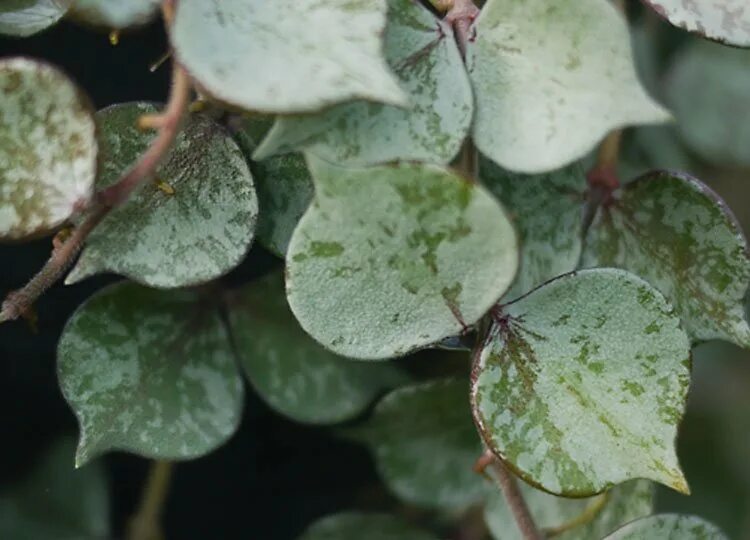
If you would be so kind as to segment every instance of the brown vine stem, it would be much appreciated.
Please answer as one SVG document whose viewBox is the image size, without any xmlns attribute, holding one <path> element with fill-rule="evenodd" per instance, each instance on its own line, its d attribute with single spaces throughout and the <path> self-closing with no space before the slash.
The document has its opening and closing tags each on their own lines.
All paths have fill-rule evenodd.
<svg viewBox="0 0 750 540">
<path fill-rule="evenodd" d="M 172 474 L 172 463 L 165 461 L 155 461 L 151 466 L 138 509 L 130 521 L 126 540 L 162 540 L 164 537 L 161 526 L 161 517 L 166 499 Z"/>
<path fill-rule="evenodd" d="M 521 493 L 516 479 L 506 466 L 496 459 L 493 463 L 489 465 L 494 473 L 495 478 L 503 493 L 509 507 L 515 519 L 524 540 L 544 540 L 544 536 L 539 531 Z"/>
<path fill-rule="evenodd" d="M 44 267 L 21 289 L 10 293 L 2 304 L 0 312 L 0 323 L 17 319 L 27 313 L 36 300 L 51 286 L 61 278 L 82 248 L 87 237 L 109 212 L 127 200 L 134 190 L 152 177 L 157 167 L 170 149 L 179 132 L 182 120 L 188 105 L 191 86 L 189 77 L 183 68 L 175 62 L 173 67 L 172 86 L 168 102 L 162 114 L 149 117 L 146 125 L 158 129 L 159 133 L 140 160 L 113 185 L 95 194 L 85 219 L 72 232 L 66 241 L 54 249 Z"/>
</svg>

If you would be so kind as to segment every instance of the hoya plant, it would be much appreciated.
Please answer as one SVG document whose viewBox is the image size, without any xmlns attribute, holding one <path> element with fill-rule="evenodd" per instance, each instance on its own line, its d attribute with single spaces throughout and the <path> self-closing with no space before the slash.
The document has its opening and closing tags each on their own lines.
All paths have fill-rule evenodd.
<svg viewBox="0 0 750 540">
<path fill-rule="evenodd" d="M 27 55 L 0 58 L 0 240 L 11 244 L 51 237 L 50 258 L 23 287 L 5 293 L 0 319 L 25 333 L 37 317 L 37 300 L 51 288 L 114 275 L 70 315 L 57 345 L 57 381 L 79 427 L 78 442 L 61 441 L 29 476 L 0 493 L 0 537 L 103 539 L 112 536 L 102 458 L 115 450 L 154 460 L 143 498 L 124 531 L 127 540 L 154 540 L 163 536 L 161 517 L 173 463 L 199 458 L 223 446 L 240 427 L 247 393 L 258 397 L 277 414 L 368 448 L 381 482 L 397 504 L 352 504 L 309 524 L 299 540 L 724 539 L 724 533 L 701 517 L 654 511 L 655 484 L 688 495 L 691 479 L 682 469 L 675 444 L 691 387 L 692 348 L 718 339 L 750 349 L 745 299 L 750 281 L 749 245 L 725 201 L 694 175 L 694 160 L 750 167 L 750 124 L 732 116 L 750 103 L 750 4 L 745 0 L 647 0 L 629 5 L 608 0 L 5 0 L 0 7 L 0 34 L 31 37 L 64 18 L 108 31 L 113 46 L 132 28 L 163 19 L 172 86 L 161 102 L 134 100 L 94 109 L 84 90 L 58 67 Z M 667 24 L 718 43 L 683 36 L 664 91 L 660 90 L 657 39 Z M 226 279 L 253 251 L 275 257 L 251 280 Z M 244 538 L 258 537 L 248 521 Z M 718 89 L 703 93 L 706 80 Z"/>
</svg>

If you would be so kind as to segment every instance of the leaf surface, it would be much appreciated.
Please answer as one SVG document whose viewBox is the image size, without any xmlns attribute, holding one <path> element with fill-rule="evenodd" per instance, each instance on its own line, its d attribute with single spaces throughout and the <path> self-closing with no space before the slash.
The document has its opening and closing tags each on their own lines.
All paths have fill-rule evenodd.
<svg viewBox="0 0 750 540">
<path fill-rule="evenodd" d="M 72 15 L 77 18 L 90 24 L 110 29 L 120 29 L 147 24 L 155 17 L 159 10 L 160 0 L 73 0 Z"/>
<path fill-rule="evenodd" d="M 397 517 L 384 514 L 371 514 L 355 512 L 345 512 L 323 518 L 312 524 L 298 540 L 436 540 L 429 534 L 419 530 Z"/>
<path fill-rule="evenodd" d="M 21 37 L 27 37 L 37 33 L 55 24 L 65 15 L 69 8 L 72 0 L 3 0 L 0 6 L 0 34 Z"/>
<path fill-rule="evenodd" d="M 744 0 L 643 0 L 646 4 L 651 6 L 656 12 L 674 25 L 707 38 L 728 44 L 743 47 L 750 47 L 750 5 Z"/>
<path fill-rule="evenodd" d="M 640 540 L 644 539 L 653 540 L 727 540 L 726 536 L 714 525 L 694 516 L 671 514 L 661 514 L 640 519 L 626 525 L 619 530 L 608 536 L 603 540 Z"/>
</svg>

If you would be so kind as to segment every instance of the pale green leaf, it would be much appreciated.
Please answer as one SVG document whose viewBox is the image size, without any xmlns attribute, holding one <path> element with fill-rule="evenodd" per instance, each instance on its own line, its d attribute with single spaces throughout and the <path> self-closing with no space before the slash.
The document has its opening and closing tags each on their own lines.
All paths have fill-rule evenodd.
<svg viewBox="0 0 750 540">
<path fill-rule="evenodd" d="M 745 317 L 744 298 L 750 284 L 750 260 L 747 253 L 747 244 L 740 227 L 723 201 L 701 182 L 684 174 L 668 172 L 654 172 L 638 179 L 616 194 L 613 202 L 603 207 L 589 232 L 583 260 L 583 266 L 615 266 L 631 271 L 645 279 L 662 292 L 674 305 L 683 325 L 694 340 L 724 339 L 750 348 L 750 327 Z"/>
<path fill-rule="evenodd" d="M 404 106 L 408 104 L 406 97 L 385 63 L 382 51 L 387 9 L 385 0 L 224 0 L 220 3 L 203 0 L 180 0 L 171 30 L 171 41 L 179 60 L 208 94 L 217 100 L 246 110 L 285 113 L 317 111 L 327 106 L 354 99 L 365 99 Z"/>
<path fill-rule="evenodd" d="M 257 200 L 251 175 L 241 150 L 221 126 L 205 116 L 195 113 L 188 120 L 167 160 L 157 170 L 156 179 L 143 187 L 124 204 L 111 212 L 88 238 L 86 246 L 77 264 L 65 282 L 69 284 L 101 272 L 111 271 L 150 286 L 163 288 L 180 287 L 210 281 L 232 269 L 243 259 L 251 244 L 257 215 Z M 158 110 L 152 104 L 130 103 L 113 106 L 97 113 L 101 167 L 97 182 L 99 188 L 111 185 L 137 161 L 155 137 L 155 133 L 145 133 L 137 128 L 138 116 Z"/>
<path fill-rule="evenodd" d="M 341 168 L 308 155 L 308 161 L 316 186 L 316 197 L 294 232 L 287 255 L 287 294 L 291 308 L 305 330 L 326 347 L 342 355 L 355 358 L 380 359 L 403 355 L 458 333 L 478 321 L 507 289 L 515 274 L 518 257 L 515 233 L 502 208 L 485 189 L 443 168 L 430 165 L 405 163 L 371 168 Z"/>
<path fill-rule="evenodd" d="M 520 484 L 521 491 L 537 526 L 542 529 L 552 531 L 565 528 L 565 531 L 554 535 L 555 540 L 598 540 L 628 522 L 651 514 L 653 507 L 653 485 L 647 480 L 634 480 L 614 487 L 605 493 L 590 498 L 576 499 L 558 497 L 533 488 L 524 483 Z M 519 528 L 500 490 L 495 490 L 489 500 L 485 508 L 485 520 L 494 538 L 498 540 L 524 540 Z"/>
<path fill-rule="evenodd" d="M 582 247 L 581 227 L 586 188 L 585 172 L 580 162 L 548 174 L 532 175 L 515 174 L 502 169 L 483 158 L 480 162 L 480 177 L 484 185 L 497 196 L 507 210 L 518 232 L 521 247 L 519 271 L 511 288 L 504 297 L 512 300 L 551 279 L 575 269 L 579 263 Z"/>
<path fill-rule="evenodd" d="M 124 282 L 104 289 L 85 302 L 68 321 L 58 345 L 58 379 L 63 394 L 77 416 L 81 430 L 76 462 L 79 466 L 110 450 L 122 450 L 157 459 L 188 459 L 206 454 L 227 440 L 239 425 L 243 395 L 243 387 L 230 342 L 217 312 L 195 293 L 184 291 L 159 291 Z"/>
<path fill-rule="evenodd" d="M 364 165 L 400 160 L 420 160 L 446 164 L 456 156 L 472 122 L 473 101 L 471 87 L 451 28 L 414 0 L 389 0 L 388 26 L 385 36 L 385 55 L 392 70 L 398 75 L 403 89 L 409 95 L 411 107 L 407 109 L 363 102 L 340 105 L 315 115 L 280 117 L 255 156 L 258 160 L 272 154 L 303 147 L 320 157 L 339 164 Z"/>
<path fill-rule="evenodd" d="M 232 299 L 229 310 L 229 318 L 238 354 L 246 375 L 257 392 L 275 410 L 297 421 L 321 424 L 341 422 L 359 414 L 384 390 L 402 382 L 406 377 L 394 367 L 384 363 L 374 364 L 349 360 L 329 352 L 307 335 L 299 326 L 287 305 L 282 275 L 273 273 L 240 289 Z"/>
<path fill-rule="evenodd" d="M 728 540 L 726 536 L 714 525 L 694 516 L 671 514 L 661 514 L 640 519 L 626 525 L 603 540 Z"/>
<path fill-rule="evenodd" d="M 533 173 L 554 170 L 587 154 L 609 130 L 626 125 L 664 122 L 670 118 L 667 112 L 649 97 L 638 81 L 634 67 L 627 26 L 611 2 L 600 0 L 488 0 L 475 24 L 476 39 L 469 43 L 467 63 L 475 92 L 476 112 L 473 136 L 479 150 L 498 164 L 510 170 Z"/>
<path fill-rule="evenodd" d="M 73 0 L 72 15 L 80 20 L 93 25 L 111 29 L 120 29 L 147 24 L 155 17 L 159 10 L 160 0 Z"/>
<path fill-rule="evenodd" d="M 97 146 L 93 113 L 87 100 L 64 74 L 49 65 L 24 58 L 0 60 L 0 239 L 16 240 L 49 232 L 67 220 L 79 206 L 84 206 L 90 198 L 96 172 Z"/>
<path fill-rule="evenodd" d="M 398 517 L 385 514 L 350 512 L 344 512 L 322 518 L 312 524 L 298 540 L 436 540 L 433 536 L 417 529 Z"/>
<path fill-rule="evenodd" d="M 65 15 L 73 0 L 2 0 L 0 7 L 0 34 L 22 37 L 27 37 L 43 30 L 55 24 Z"/>
<path fill-rule="evenodd" d="M 74 469 L 75 441 L 66 438 L 55 444 L 28 475 L 15 485 L 4 485 L 0 495 L 0 538 L 11 540 L 98 540 L 109 537 L 109 498 L 104 466 L 100 463 L 93 463 L 80 470 Z"/>
<path fill-rule="evenodd" d="M 548 283 L 493 314 L 494 323 L 474 365 L 472 399 L 475 419 L 487 445 L 523 478 L 550 493 L 569 496 L 590 496 L 628 479 L 649 478 L 685 493 L 688 489 L 673 448 L 679 422 L 683 416 L 690 376 L 690 343 L 672 309 L 659 292 L 634 275 L 617 269 L 596 269 L 566 275 Z"/>
<path fill-rule="evenodd" d="M 651 6 L 658 14 L 666 19 L 672 24 L 710 39 L 737 46 L 750 47 L 750 4 L 745 0 L 643 0 L 646 4 Z"/>
<path fill-rule="evenodd" d="M 472 422 L 469 404 L 469 384 L 464 380 L 444 379 L 396 389 L 379 402 L 371 418 L 361 427 L 355 428 L 353 435 L 367 444 L 373 454 L 379 474 L 390 490 L 404 501 L 424 507 L 442 508 L 450 510 L 460 510 L 480 501 L 491 488 L 484 479 L 473 470 L 473 465 L 483 452 L 481 441 Z"/>
<path fill-rule="evenodd" d="M 691 43 L 676 56 L 665 85 L 665 100 L 673 109 L 678 122 L 678 130 L 685 143 L 703 159 L 721 166 L 750 166 L 750 94 L 746 91 L 750 84 L 750 50 L 732 48 L 709 42 Z"/>
</svg>

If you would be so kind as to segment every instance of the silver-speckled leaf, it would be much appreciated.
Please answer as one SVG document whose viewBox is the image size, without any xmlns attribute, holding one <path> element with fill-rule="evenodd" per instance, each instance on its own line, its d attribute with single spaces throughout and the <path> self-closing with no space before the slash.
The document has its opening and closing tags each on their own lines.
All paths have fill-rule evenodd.
<svg viewBox="0 0 750 540">
<path fill-rule="evenodd" d="M 713 43 L 699 41 L 690 44 L 676 56 L 665 82 L 665 100 L 674 110 L 680 135 L 686 144 L 703 159 L 720 166 L 750 166 L 750 94 L 746 91 L 750 83 L 750 50 L 732 48 Z"/>
<path fill-rule="evenodd" d="M 537 526 L 542 529 L 557 532 L 554 536 L 555 540 L 599 540 L 626 523 L 651 514 L 653 510 L 653 484 L 645 480 L 634 480 L 614 487 L 607 492 L 590 498 L 576 499 L 558 497 L 533 488 L 522 482 L 520 488 L 526 502 Z M 494 490 L 485 507 L 485 520 L 495 540 L 523 540 L 522 534 L 500 490 Z M 569 527 L 580 520 L 577 525 Z"/>
<path fill-rule="evenodd" d="M 170 35 L 177 57 L 205 92 L 217 100 L 245 110 L 282 113 L 309 112 L 352 99 L 365 99 L 404 106 L 409 103 L 395 78 L 383 58 L 383 34 L 386 24 L 386 0 L 226 0 L 220 2 L 201 0 L 180 0 Z"/>
<path fill-rule="evenodd" d="M 87 100 L 64 74 L 49 65 L 24 58 L 0 60 L 0 240 L 16 240 L 49 232 L 67 220 L 79 206 L 84 206 L 89 200 L 96 173 L 97 145 L 93 113 Z"/>
<path fill-rule="evenodd" d="M 695 341 L 724 339 L 745 347 L 750 347 L 750 327 L 745 317 L 744 298 L 750 284 L 750 261 L 747 244 L 739 224 L 721 199 L 701 182 L 684 174 L 660 171 L 648 174 L 627 185 L 608 206 L 603 207 L 589 232 L 583 259 L 583 266 L 614 266 L 628 270 L 644 278 L 663 293 L 675 307 L 684 327 Z"/>
<path fill-rule="evenodd" d="M 731 45 L 743 47 L 750 47 L 750 4 L 745 0 L 643 0 L 646 4 L 651 6 L 656 12 L 674 25 L 707 38 Z"/>
<path fill-rule="evenodd" d="M 484 185 L 497 196 L 507 210 L 518 232 L 521 249 L 519 270 L 512 286 L 504 298 L 511 301 L 553 278 L 576 269 L 582 250 L 581 223 L 587 186 L 583 166 L 579 163 L 546 174 L 534 175 L 515 174 L 505 170 L 483 158 L 480 162 L 480 177 Z"/>
<path fill-rule="evenodd" d="M 258 204 L 251 175 L 241 150 L 224 129 L 206 116 L 194 113 L 186 123 L 170 155 L 158 169 L 155 180 L 144 186 L 124 204 L 112 211 L 92 233 L 78 262 L 65 282 L 74 283 L 100 272 L 115 272 L 152 287 L 165 288 L 181 287 L 210 281 L 232 269 L 245 257 L 253 238 Z M 143 132 L 136 127 L 139 115 L 158 111 L 152 104 L 130 103 L 112 106 L 97 113 L 101 167 L 97 182 L 99 188 L 111 185 L 137 161 L 155 137 L 153 132 Z"/>
<path fill-rule="evenodd" d="M 0 538 L 11 540 L 91 540 L 110 538 L 109 509 L 109 498 L 104 463 L 93 463 L 80 470 L 74 469 L 75 441 L 65 438 L 54 444 L 30 473 L 14 485 L 5 484 L 0 492 Z"/>
<path fill-rule="evenodd" d="M 159 10 L 160 0 L 72 0 L 73 4 L 71 14 L 85 23 L 110 29 L 120 29 L 147 24 L 156 16 Z"/>
<path fill-rule="evenodd" d="M 718 527 L 695 516 L 672 514 L 660 514 L 637 520 L 626 525 L 603 540 L 729 540 Z"/>
<path fill-rule="evenodd" d="M 385 39 L 385 55 L 392 70 L 398 75 L 403 89 L 410 97 L 409 109 L 363 102 L 337 106 L 317 115 L 279 117 L 273 129 L 257 152 L 255 157 L 261 159 L 271 154 L 303 147 L 320 157 L 339 164 L 364 165 L 400 160 L 420 160 L 438 163 L 448 163 L 456 156 L 471 124 L 473 108 L 472 90 L 451 28 L 439 20 L 418 2 L 411 0 L 389 0 L 388 24 Z"/>
<path fill-rule="evenodd" d="M 287 256 L 287 296 L 293 312 L 305 330 L 326 347 L 342 355 L 355 358 L 380 359 L 403 355 L 458 333 L 481 318 L 509 287 L 517 268 L 518 256 L 515 232 L 501 207 L 485 189 L 443 168 L 431 165 L 406 163 L 370 168 L 341 168 L 308 155 L 308 163 L 316 185 L 316 198 L 293 233 Z"/>
<path fill-rule="evenodd" d="M 318 520 L 309 527 L 298 540 L 432 540 L 436 540 L 433 536 L 414 527 L 398 517 L 385 514 L 364 513 L 356 512 L 346 512 L 328 516 Z"/>
<path fill-rule="evenodd" d="M 493 487 L 474 471 L 473 466 L 484 449 L 472 421 L 468 398 L 469 386 L 466 380 L 444 379 L 401 388 L 390 393 L 379 402 L 371 418 L 363 425 L 354 429 L 354 437 L 365 442 L 371 450 L 380 476 L 388 488 L 398 497 L 406 502 L 427 508 L 440 508 L 453 511 L 462 510 L 482 500 Z"/>
<path fill-rule="evenodd" d="M 354 361 L 333 354 L 309 337 L 299 326 L 287 305 L 282 275 L 273 273 L 240 289 L 230 303 L 229 318 L 241 363 L 250 382 L 261 397 L 275 410 L 297 421 L 318 424 L 335 423 L 350 419 L 363 411 L 383 390 L 394 387 L 405 380 L 406 376 L 387 363 L 371 363 Z"/>
<path fill-rule="evenodd" d="M 658 291 L 636 276 L 618 269 L 595 269 L 566 275 L 546 284 L 494 314 L 495 321 L 478 356 L 473 370 L 472 403 L 475 420 L 489 448 L 527 481 L 551 493 L 567 496 L 589 496 L 629 479 L 648 478 L 683 492 L 689 491 L 673 448 L 678 425 L 683 415 L 690 377 L 690 343 L 671 307 Z"/>
<path fill-rule="evenodd" d="M 498 164 L 510 170 L 532 173 L 557 169 L 587 154 L 609 130 L 626 125 L 664 122 L 670 118 L 668 112 L 651 99 L 642 87 L 636 75 L 627 27 L 611 2 L 596 0 L 488 0 L 476 23 L 476 39 L 468 44 L 467 63 L 475 91 L 476 109 L 473 137 L 479 150 Z"/>
<path fill-rule="evenodd" d="M 22 37 L 27 37 L 43 30 L 55 24 L 65 15 L 73 0 L 3 0 L 0 4 L 0 34 Z"/>
<path fill-rule="evenodd" d="M 76 459 L 79 466 L 110 450 L 122 450 L 153 458 L 174 460 L 194 458 L 206 454 L 226 441 L 235 431 L 240 421 L 243 393 L 242 379 L 235 362 L 233 349 L 217 311 L 197 295 L 186 291 L 158 291 L 124 281 L 101 290 L 83 304 L 68 321 L 58 345 L 58 379 L 63 394 L 77 416 L 81 432 Z"/>
</svg>

